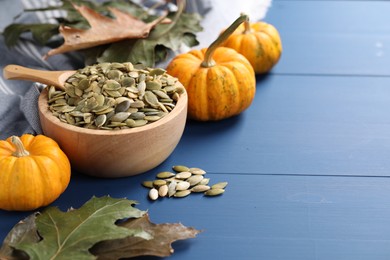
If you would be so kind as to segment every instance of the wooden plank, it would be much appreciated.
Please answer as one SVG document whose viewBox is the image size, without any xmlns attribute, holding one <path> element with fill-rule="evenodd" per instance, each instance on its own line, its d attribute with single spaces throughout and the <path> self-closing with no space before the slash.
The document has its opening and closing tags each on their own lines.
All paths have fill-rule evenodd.
<svg viewBox="0 0 390 260">
<path fill-rule="evenodd" d="M 228 181 L 229 185 L 222 196 L 208 199 L 198 193 L 182 199 L 166 198 L 152 202 L 147 199 L 147 190 L 139 184 L 144 180 L 154 177 L 156 172 L 146 174 L 134 177 L 112 180 L 90 178 L 75 175 L 67 191 L 54 204 L 65 210 L 72 206 L 77 208 L 92 196 L 109 194 L 113 197 L 125 197 L 139 201 L 138 208 L 148 210 L 153 223 L 169 223 L 180 222 L 187 226 L 192 226 L 203 231 L 197 238 L 174 243 L 175 253 L 171 259 L 214 259 L 218 257 L 225 259 L 294 259 L 298 260 L 327 259 L 388 259 L 390 252 L 390 178 L 306 176 L 287 176 L 245 175 L 238 172 L 233 175 L 208 173 L 213 183 L 219 181 Z M 1 238 L 16 220 L 18 214 L 0 212 L 1 224 Z"/>
<path fill-rule="evenodd" d="M 175 160 L 169 162 L 197 165 L 206 165 L 209 171 L 221 173 L 238 172 L 250 174 L 262 173 L 279 174 L 292 174 L 390 176 L 390 156 L 390 78 L 370 77 L 329 77 L 307 76 L 284 76 L 278 75 L 259 80 L 255 99 L 249 109 L 239 116 L 219 122 L 204 123 L 189 121 L 185 130 L 184 135 L 174 153 Z"/>
<path fill-rule="evenodd" d="M 275 26 L 280 32 L 284 49 L 281 60 L 274 69 L 272 73 L 283 74 L 310 74 L 333 75 L 390 75 L 390 61 L 387 48 L 390 44 L 390 15 L 390 2 L 386 1 L 274 1 L 265 20 Z"/>
</svg>

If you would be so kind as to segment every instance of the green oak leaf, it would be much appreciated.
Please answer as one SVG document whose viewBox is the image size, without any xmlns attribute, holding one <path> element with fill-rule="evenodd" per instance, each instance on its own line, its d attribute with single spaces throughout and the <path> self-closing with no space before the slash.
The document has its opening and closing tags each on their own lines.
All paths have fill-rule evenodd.
<svg viewBox="0 0 390 260">
<path fill-rule="evenodd" d="M 145 66 L 152 67 L 158 62 L 163 61 L 170 50 L 175 51 L 179 50 L 182 44 L 192 47 L 198 44 L 198 42 L 194 33 L 202 30 L 202 29 L 199 23 L 200 19 L 197 14 L 182 13 L 175 24 L 176 25 L 170 27 L 170 24 L 158 24 L 151 32 L 149 38 L 134 40 L 126 40 L 114 43 L 111 44 L 97 59 L 98 62 L 122 62 L 143 63 Z"/>
<path fill-rule="evenodd" d="M 55 24 L 44 23 L 42 24 L 22 24 L 18 23 L 16 24 L 12 24 L 8 26 L 4 29 L 3 33 L 5 40 L 6 46 L 10 47 L 14 46 L 19 40 L 20 35 L 25 32 L 31 32 L 34 39 L 40 44 L 46 44 L 49 39 L 58 34 L 58 30 L 59 26 Z"/>
<path fill-rule="evenodd" d="M 22 241 L 14 245 L 15 248 L 23 251 L 29 255 L 31 259 L 76 259 L 80 260 L 96 258 L 88 251 L 93 245 L 103 240 L 118 239 L 131 236 L 140 237 L 144 239 L 150 239 L 151 237 L 148 233 L 139 228 L 129 229 L 114 224 L 119 220 L 130 218 L 138 218 L 144 215 L 145 211 L 134 208 L 135 201 L 124 199 L 117 199 L 106 196 L 98 198 L 95 196 L 78 209 L 72 209 L 66 212 L 61 211 L 55 207 L 48 208 L 36 217 L 35 223 L 39 234 L 43 239 L 37 243 Z"/>
</svg>

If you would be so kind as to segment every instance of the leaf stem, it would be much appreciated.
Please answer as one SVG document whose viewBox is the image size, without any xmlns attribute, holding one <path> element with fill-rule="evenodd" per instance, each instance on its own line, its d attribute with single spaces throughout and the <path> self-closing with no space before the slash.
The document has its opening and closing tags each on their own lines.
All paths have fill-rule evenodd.
<svg viewBox="0 0 390 260">
<path fill-rule="evenodd" d="M 149 38 L 151 39 L 155 39 L 159 38 L 163 35 L 165 34 L 172 29 L 172 28 L 177 22 L 184 10 L 186 5 L 186 0 L 177 0 L 177 8 L 178 8 L 171 22 L 164 30 L 155 35 L 151 34 Z"/>
<path fill-rule="evenodd" d="M 214 66 L 216 64 L 212 57 L 215 51 L 223 42 L 227 40 L 230 35 L 236 30 L 238 26 L 244 22 L 249 20 L 249 16 L 245 14 L 241 14 L 220 36 L 213 42 L 211 44 L 207 49 L 204 60 L 201 64 L 201 66 L 206 68 Z"/>
</svg>

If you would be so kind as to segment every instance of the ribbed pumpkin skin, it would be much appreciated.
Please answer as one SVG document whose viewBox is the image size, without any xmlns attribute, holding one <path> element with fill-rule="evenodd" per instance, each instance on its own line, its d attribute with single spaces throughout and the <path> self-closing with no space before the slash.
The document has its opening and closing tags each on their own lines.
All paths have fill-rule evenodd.
<svg viewBox="0 0 390 260">
<path fill-rule="evenodd" d="M 173 59 L 167 68 L 167 73 L 178 78 L 187 90 L 188 98 L 188 117 L 200 121 L 212 121 L 224 119 L 233 116 L 237 115 L 248 108 L 254 98 L 256 87 L 254 70 L 248 60 L 243 56 L 234 50 L 229 48 L 219 47 L 215 51 L 212 57 L 216 65 L 209 67 L 202 67 L 202 63 L 204 59 L 207 48 L 199 50 L 193 50 L 187 53 L 180 54 Z"/>
<path fill-rule="evenodd" d="M 26 156 L 18 157 L 12 155 L 16 149 L 10 138 L 0 141 L 0 209 L 19 211 L 32 210 L 49 204 L 59 197 L 65 190 L 69 184 L 71 173 L 70 163 L 67 157 L 54 140 L 42 135 L 32 136 L 34 135 L 26 134 L 19 137 L 25 148 L 30 154 Z"/>
<path fill-rule="evenodd" d="M 244 24 L 240 25 L 230 37 L 224 42 L 223 46 L 235 49 L 237 51 L 246 57 L 252 65 L 256 74 L 261 74 L 269 72 L 280 59 L 282 52 L 282 45 L 280 36 L 277 30 L 273 25 L 263 22 L 258 22 L 254 23 L 249 23 L 250 31 L 246 33 Z"/>
</svg>

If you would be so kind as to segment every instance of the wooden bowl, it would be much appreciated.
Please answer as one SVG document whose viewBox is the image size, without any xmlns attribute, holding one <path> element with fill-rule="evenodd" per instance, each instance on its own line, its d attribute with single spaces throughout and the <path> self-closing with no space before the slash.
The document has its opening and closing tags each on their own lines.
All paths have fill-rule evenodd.
<svg viewBox="0 0 390 260">
<path fill-rule="evenodd" d="M 39 96 L 38 107 L 41 126 L 44 134 L 57 142 L 68 157 L 71 163 L 72 169 L 85 174 L 99 177 L 112 178 L 130 176 L 140 174 L 152 169 L 164 161 L 173 151 L 177 145 L 184 131 L 187 113 L 187 106 L 188 100 L 186 92 L 182 93 L 175 107 L 168 115 L 157 121 L 137 128 L 118 130 L 102 130 L 88 129 L 67 124 L 62 122 L 52 114 L 48 107 L 48 101 L 47 92 L 45 88 Z"/>
</svg>

